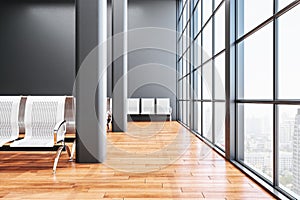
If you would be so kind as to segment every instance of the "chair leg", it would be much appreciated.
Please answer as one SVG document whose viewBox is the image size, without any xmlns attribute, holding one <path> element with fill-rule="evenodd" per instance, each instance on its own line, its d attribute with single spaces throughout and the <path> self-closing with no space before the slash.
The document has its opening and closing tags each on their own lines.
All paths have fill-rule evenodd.
<svg viewBox="0 0 300 200">
<path fill-rule="evenodd" d="M 59 149 L 57 151 L 57 153 L 54 161 L 53 170 L 53 174 L 57 173 L 56 172 L 57 165 L 62 151 L 64 147 L 63 146 L 59 147 Z"/>
<path fill-rule="evenodd" d="M 71 152 L 71 151 L 68 145 L 65 145 L 66 150 L 68 154 L 69 160 L 70 161 L 72 161 Z"/>
<path fill-rule="evenodd" d="M 71 155 L 70 156 L 70 160 L 68 161 L 73 161 L 73 159 L 76 147 L 76 139 L 75 139 L 72 145 Z"/>
</svg>

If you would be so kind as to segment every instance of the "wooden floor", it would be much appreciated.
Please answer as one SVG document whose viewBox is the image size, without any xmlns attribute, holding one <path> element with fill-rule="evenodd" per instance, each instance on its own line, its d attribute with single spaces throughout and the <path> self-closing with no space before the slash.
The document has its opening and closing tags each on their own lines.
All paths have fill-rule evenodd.
<svg viewBox="0 0 300 200">
<path fill-rule="evenodd" d="M 128 126 L 128 133 L 115 133 L 109 132 L 107 136 L 107 160 L 105 164 L 80 164 L 67 162 L 67 157 L 64 151 L 58 166 L 57 172 L 54 176 L 51 170 L 55 152 L 0 152 L 0 199 L 7 199 L 123 199 L 239 199 L 273 199 L 270 195 L 217 154 L 211 150 L 199 140 L 176 122 L 155 122 L 151 123 L 141 122 L 131 122 Z"/>
</svg>

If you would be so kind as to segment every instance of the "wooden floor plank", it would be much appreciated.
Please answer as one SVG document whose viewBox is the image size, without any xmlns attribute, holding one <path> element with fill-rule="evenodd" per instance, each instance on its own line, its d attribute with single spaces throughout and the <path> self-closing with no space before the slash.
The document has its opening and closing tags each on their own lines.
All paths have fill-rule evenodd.
<svg viewBox="0 0 300 200">
<path fill-rule="evenodd" d="M 63 153 L 59 162 L 56 175 L 52 175 L 52 166 L 55 152 L 0 152 L 0 199 L 17 199 L 21 200 L 30 199 L 74 199 L 105 199 L 126 200 L 185 199 L 191 200 L 196 199 L 224 199 L 228 200 L 241 199 L 273 199 L 270 195 L 223 158 L 209 148 L 186 129 L 176 122 L 130 122 L 126 133 L 120 133 L 107 132 L 107 161 L 103 164 L 83 164 L 68 162 L 66 152 Z"/>
</svg>

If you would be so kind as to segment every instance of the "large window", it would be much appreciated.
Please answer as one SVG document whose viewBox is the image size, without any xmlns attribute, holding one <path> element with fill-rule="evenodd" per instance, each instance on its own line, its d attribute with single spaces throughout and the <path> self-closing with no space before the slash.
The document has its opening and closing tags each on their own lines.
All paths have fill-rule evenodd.
<svg viewBox="0 0 300 200">
<path fill-rule="evenodd" d="M 300 27 L 295 24 L 299 24 L 300 14 L 300 6 L 297 6 L 285 14 L 278 18 L 278 68 L 279 72 L 278 74 L 279 78 L 278 83 L 279 88 L 278 94 L 278 98 L 283 99 L 296 99 L 300 100 L 300 91 L 298 88 L 298 80 L 300 72 L 299 61 L 299 52 L 300 42 L 299 38 L 300 34 Z"/>
<path fill-rule="evenodd" d="M 177 42 L 177 70 L 178 74 L 177 79 L 177 96 L 178 102 L 177 104 L 179 112 L 177 114 L 179 120 L 183 122 L 186 126 L 190 126 L 191 122 L 190 121 L 190 104 L 191 98 L 190 100 L 191 92 L 191 64 L 190 60 L 191 50 L 190 43 L 191 25 L 190 27 L 191 22 L 190 15 L 190 0 L 180 0 L 178 3 L 177 17 L 178 15 L 177 28 L 178 35 Z"/>
<path fill-rule="evenodd" d="M 189 52 L 191 63 L 182 64 L 181 55 L 186 55 L 184 48 L 182 54 L 179 48 L 178 55 L 178 72 L 184 71 L 183 75 L 179 75 L 177 88 L 181 89 L 181 82 L 183 82 L 183 88 L 190 89 L 190 94 L 186 96 L 184 90 L 182 96 L 178 96 L 179 106 L 182 106 L 182 117 L 179 117 L 180 121 L 189 127 L 195 132 L 220 149 L 225 151 L 225 61 L 225 1 L 221 0 L 194 0 L 182 2 L 183 6 L 178 6 L 179 10 L 181 7 L 183 11 L 178 11 L 179 14 L 178 23 L 181 23 L 181 12 L 184 12 L 185 7 L 190 6 L 190 16 L 187 16 L 187 25 L 183 24 L 182 30 L 178 29 L 179 34 L 187 32 L 183 28 L 190 26 L 190 38 L 187 52 Z M 182 37 L 178 37 L 179 44 Z M 176 27 L 180 28 L 181 24 Z M 187 66 L 187 70 L 183 69 Z M 180 95 L 181 91 L 177 92 Z"/>
<path fill-rule="evenodd" d="M 300 147 L 299 149 L 300 141 L 300 105 L 279 105 L 278 108 L 278 134 L 279 142 L 278 146 L 279 154 L 278 153 L 279 163 L 278 169 L 279 175 L 279 181 L 280 187 L 284 188 L 289 191 L 294 193 L 299 194 L 299 187 L 300 167 L 299 163 L 300 159 Z"/>
<path fill-rule="evenodd" d="M 300 28 L 299 24 L 300 14 L 300 0 L 179 0 L 177 24 L 178 35 L 177 46 L 177 64 L 178 76 L 177 80 L 178 120 L 184 124 L 200 137 L 237 162 L 236 166 L 241 166 L 260 180 L 262 180 L 278 192 L 290 198 L 300 199 L 300 93 L 298 79 L 300 72 L 299 56 L 300 38 Z M 225 125 L 225 112 L 228 120 Z M 232 19 L 229 24 L 224 20 Z M 227 143 L 225 147 L 225 135 Z"/>
<path fill-rule="evenodd" d="M 273 99 L 273 24 L 271 23 L 247 38 L 238 44 L 238 51 L 239 73 L 238 82 L 239 94 L 239 99 Z"/>
<path fill-rule="evenodd" d="M 240 152 L 239 159 L 246 164 L 272 182 L 273 174 L 273 124 L 272 126 L 273 118 L 273 109 L 272 105 L 266 104 L 262 104 L 247 103 L 238 105 L 238 115 L 239 133 L 240 133 L 239 137 L 244 139 L 239 143 Z"/>
<path fill-rule="evenodd" d="M 236 0 L 237 8 L 237 37 L 236 41 L 237 57 L 237 64 L 236 68 L 237 80 L 237 137 L 238 153 L 237 160 L 272 186 L 290 197 L 299 198 L 300 192 L 300 153 L 300 139 L 299 135 L 300 131 L 300 98 L 300 92 L 297 81 L 300 73 L 300 69 L 298 51 L 300 44 L 300 29 L 297 22 L 300 18 L 300 10 L 299 1 L 263 0 Z"/>
</svg>

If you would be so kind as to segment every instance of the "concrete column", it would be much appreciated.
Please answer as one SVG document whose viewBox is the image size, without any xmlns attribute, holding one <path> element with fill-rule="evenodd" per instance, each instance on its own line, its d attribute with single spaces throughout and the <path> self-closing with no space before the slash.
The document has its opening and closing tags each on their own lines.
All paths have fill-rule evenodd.
<svg viewBox="0 0 300 200">
<path fill-rule="evenodd" d="M 77 0 L 76 3 L 76 55 L 76 73 L 77 71 L 76 83 L 76 161 L 80 163 L 95 163 L 104 162 L 106 153 L 106 108 L 107 86 L 107 76 L 106 72 L 107 60 L 107 48 L 104 42 L 107 40 L 107 1 L 99 0 Z"/>
<path fill-rule="evenodd" d="M 127 130 L 127 62 L 128 64 L 127 57 L 127 11 L 128 9 L 127 0 L 112 0 L 112 24 L 113 28 L 112 33 L 113 37 L 112 42 L 112 57 L 113 61 L 112 66 L 112 87 L 113 91 L 112 96 L 112 116 L 113 120 L 112 123 L 112 127 L 113 131 L 117 132 L 121 131 L 123 132 Z"/>
</svg>

